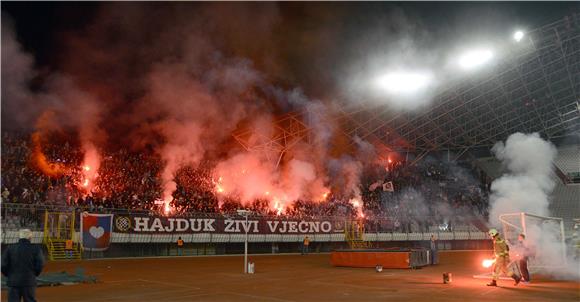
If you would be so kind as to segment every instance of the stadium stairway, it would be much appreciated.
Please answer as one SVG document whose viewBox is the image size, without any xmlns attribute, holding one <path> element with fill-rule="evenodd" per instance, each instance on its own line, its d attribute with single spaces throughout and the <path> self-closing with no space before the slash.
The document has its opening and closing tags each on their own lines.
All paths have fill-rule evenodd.
<svg viewBox="0 0 580 302">
<path fill-rule="evenodd" d="M 65 250 L 65 241 L 54 241 L 50 240 L 47 244 L 48 256 L 50 260 L 64 260 L 81 259 L 80 243 L 73 243 L 73 249 L 69 251 Z"/>
<path fill-rule="evenodd" d="M 366 249 L 371 247 L 370 242 L 364 240 L 364 224 L 355 221 L 350 223 L 346 223 L 344 231 L 345 233 L 345 239 L 348 243 L 351 249 Z"/>
</svg>

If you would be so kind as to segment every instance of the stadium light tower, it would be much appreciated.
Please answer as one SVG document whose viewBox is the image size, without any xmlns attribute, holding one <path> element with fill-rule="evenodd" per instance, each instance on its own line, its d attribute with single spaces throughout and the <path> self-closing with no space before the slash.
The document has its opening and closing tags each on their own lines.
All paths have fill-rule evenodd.
<svg viewBox="0 0 580 302">
<path fill-rule="evenodd" d="M 524 32 L 520 30 L 519 30 L 514 33 L 513 37 L 516 42 L 520 42 L 523 38 L 524 36 Z"/>
<path fill-rule="evenodd" d="M 251 212 L 252 211 L 244 210 L 237 210 L 238 215 L 243 216 L 244 216 L 246 221 L 245 222 L 246 224 L 244 230 L 245 228 L 245 241 L 244 260 L 244 273 L 247 274 L 248 272 L 248 259 L 247 261 L 248 255 L 248 228 L 249 230 L 248 223 L 248 216 Z"/>
<path fill-rule="evenodd" d="M 432 77 L 430 73 L 417 71 L 396 71 L 394 72 L 390 72 L 377 77 L 374 82 L 376 88 L 392 94 L 405 95 L 412 94 L 424 89 L 431 83 Z"/>
<path fill-rule="evenodd" d="M 481 66 L 488 62 L 492 59 L 493 55 L 492 51 L 487 49 L 477 49 L 479 50 L 474 50 L 467 52 L 460 56 L 459 60 L 459 64 L 462 68 L 466 70 L 470 70 Z"/>
</svg>

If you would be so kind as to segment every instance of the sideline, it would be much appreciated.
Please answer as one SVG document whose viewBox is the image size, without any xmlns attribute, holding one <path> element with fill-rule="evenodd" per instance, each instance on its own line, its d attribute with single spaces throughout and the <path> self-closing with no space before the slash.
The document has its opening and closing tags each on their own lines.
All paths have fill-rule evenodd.
<svg viewBox="0 0 580 302">
<path fill-rule="evenodd" d="M 192 258 L 215 257 L 243 257 L 245 254 L 224 254 L 220 255 L 195 255 L 173 256 L 150 256 L 128 257 L 116 257 L 106 258 L 108 257 L 99 258 L 81 259 L 81 261 L 89 261 L 112 260 L 119 260 L 142 259 L 162 259 L 169 258 L 173 259 Z M 263 253 L 259 254 L 248 254 L 248 257 L 253 256 L 251 257 L 260 256 L 282 256 L 301 255 L 301 253 L 283 253 L 267 254 Z M 321 255 L 330 254 L 330 252 L 322 252 L 318 253 L 309 253 L 309 255 Z M 54 260 L 51 262 L 69 261 L 71 260 Z"/>
<path fill-rule="evenodd" d="M 438 250 L 438 252 L 470 252 L 493 252 L 493 250 L 483 249 L 479 249 L 477 250 Z"/>
<path fill-rule="evenodd" d="M 213 257 L 237 257 L 244 256 L 244 254 L 223 254 L 221 255 L 195 255 L 173 256 L 147 256 L 125 257 L 116 257 L 106 258 L 108 257 L 98 258 L 80 259 L 80 261 L 91 261 L 114 260 L 120 260 L 143 259 L 170 259 L 194 258 Z M 281 256 L 302 255 L 298 252 L 296 253 L 272 253 L 248 254 L 248 257 L 271 256 Z M 438 250 L 439 253 L 456 252 L 493 252 L 493 250 Z M 318 253 L 310 253 L 304 257 L 315 255 L 328 255 L 332 252 L 320 252 Z M 53 260 L 50 262 L 61 262 L 63 261 L 70 262 L 70 259 L 64 259 L 62 260 Z"/>
</svg>

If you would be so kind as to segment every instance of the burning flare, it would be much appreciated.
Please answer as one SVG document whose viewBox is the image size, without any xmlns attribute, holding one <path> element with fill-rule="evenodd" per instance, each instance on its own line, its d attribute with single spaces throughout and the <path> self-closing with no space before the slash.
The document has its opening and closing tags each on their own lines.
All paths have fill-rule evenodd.
<svg viewBox="0 0 580 302">
<path fill-rule="evenodd" d="M 224 193 L 225 191 L 225 190 L 222 184 L 223 179 L 220 175 L 217 181 L 213 181 L 215 185 L 216 192 L 219 193 Z"/>
<path fill-rule="evenodd" d="M 92 190 L 94 183 L 98 176 L 98 172 L 100 165 L 101 161 L 101 157 L 95 145 L 89 142 L 85 142 L 83 144 L 84 154 L 85 152 L 81 171 L 83 178 L 82 185 L 86 188 L 87 192 Z"/>
<path fill-rule="evenodd" d="M 277 216 L 281 215 L 284 209 L 284 205 L 279 202 L 278 198 L 274 197 L 274 204 L 273 206 Z"/>
<path fill-rule="evenodd" d="M 160 206 L 162 206 L 162 210 L 165 215 L 167 215 L 171 214 L 174 210 L 174 208 L 170 205 L 171 199 L 164 198 L 166 199 L 158 199 L 154 201 L 154 204 Z"/>
<path fill-rule="evenodd" d="M 488 268 L 492 266 L 495 262 L 495 259 L 486 259 L 482 261 L 482 266 L 486 268 Z"/>
<path fill-rule="evenodd" d="M 353 198 L 349 200 L 349 201 L 353 207 L 356 211 L 359 218 L 364 218 L 364 215 L 362 207 L 363 205 L 361 198 L 358 196 L 357 196 Z"/>
<path fill-rule="evenodd" d="M 170 204 L 168 203 L 170 202 L 165 202 L 164 205 L 164 213 L 167 215 L 171 213 L 172 212 L 172 208 Z"/>
</svg>

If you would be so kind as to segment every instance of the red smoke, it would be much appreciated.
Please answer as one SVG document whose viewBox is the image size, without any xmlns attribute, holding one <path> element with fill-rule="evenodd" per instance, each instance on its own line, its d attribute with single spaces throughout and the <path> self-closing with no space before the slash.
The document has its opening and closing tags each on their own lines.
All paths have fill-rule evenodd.
<svg viewBox="0 0 580 302">
<path fill-rule="evenodd" d="M 99 150 L 120 149 L 159 155 L 164 165 L 159 177 L 162 182 L 162 200 L 167 211 L 176 188 L 175 175 L 181 167 L 197 167 L 203 159 L 218 162 L 215 168 L 216 192 L 223 197 L 234 195 L 244 203 L 257 199 L 269 200 L 271 209 L 281 211 L 297 199 L 326 200 L 331 187 L 350 197 L 356 197 L 361 165 L 347 160 L 336 160 L 331 172 L 328 164 L 335 158 L 340 158 L 348 148 L 334 148 L 339 145 L 350 146 L 340 134 L 333 109 L 324 102 L 310 99 L 298 88 L 278 86 L 284 61 L 272 54 L 267 44 L 277 40 L 280 15 L 276 5 L 242 5 L 200 4 L 197 10 L 181 4 L 163 5 L 112 3 L 103 6 L 90 25 L 76 31 L 62 34 L 64 43 L 58 45 L 62 57 L 56 73 L 46 77 L 43 82 L 46 93 L 28 92 L 25 77 L 17 86 L 37 101 L 37 110 L 52 110 L 57 126 L 76 132 L 84 155 L 81 184 L 88 192 L 93 188 L 101 160 Z M 282 126 L 276 122 L 278 116 L 289 111 L 301 112 L 296 123 L 307 136 L 297 139 L 289 147 L 280 136 Z M 39 135 L 33 136 L 35 163 L 45 174 L 54 176 L 62 174 L 62 166 L 48 162 L 42 152 Z M 261 148 L 243 148 L 232 137 L 233 132 L 244 128 L 252 128 L 250 140 Z M 34 74 L 31 64 L 19 64 L 23 74 Z"/>
<path fill-rule="evenodd" d="M 34 166 L 38 168 L 41 172 L 50 177 L 59 177 L 66 173 L 64 164 L 50 162 L 42 151 L 41 136 L 39 132 L 32 133 L 32 145 L 31 161 Z"/>
</svg>

